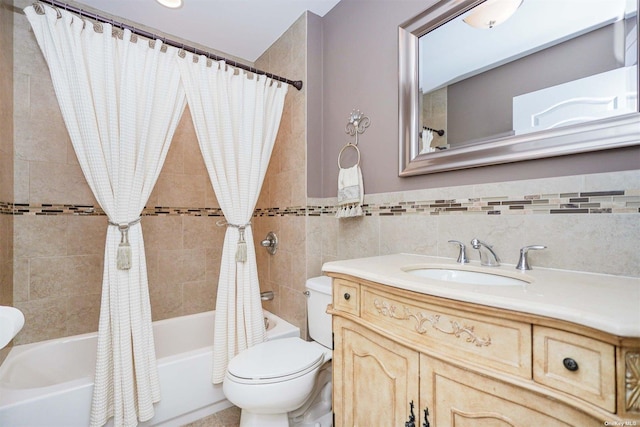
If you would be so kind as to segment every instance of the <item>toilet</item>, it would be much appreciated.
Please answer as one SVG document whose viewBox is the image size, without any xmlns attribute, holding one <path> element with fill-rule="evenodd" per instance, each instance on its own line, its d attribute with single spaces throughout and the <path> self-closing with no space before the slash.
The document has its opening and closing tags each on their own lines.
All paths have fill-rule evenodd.
<svg viewBox="0 0 640 427">
<path fill-rule="evenodd" d="M 240 427 L 331 427 L 331 370 L 329 362 L 332 358 L 332 331 L 331 316 L 326 313 L 327 305 L 331 304 L 331 279 L 325 276 L 308 279 L 306 283 L 307 307 L 309 335 L 313 341 L 306 341 L 300 338 L 284 338 L 260 343 L 241 352 L 230 361 L 223 384 L 223 390 L 228 400 L 241 409 Z"/>
</svg>

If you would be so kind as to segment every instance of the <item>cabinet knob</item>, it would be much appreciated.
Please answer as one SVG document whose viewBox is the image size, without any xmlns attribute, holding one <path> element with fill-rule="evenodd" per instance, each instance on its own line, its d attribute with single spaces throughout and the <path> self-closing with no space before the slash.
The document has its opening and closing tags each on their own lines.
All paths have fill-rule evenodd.
<svg viewBox="0 0 640 427">
<path fill-rule="evenodd" d="M 345 293 L 344 295 L 344 299 L 347 300 L 349 300 L 351 296 L 350 295 L 349 293 Z"/>
<path fill-rule="evenodd" d="M 563 360 L 563 364 L 566 369 L 570 371 L 577 371 L 579 368 L 578 364 L 574 359 L 570 358 L 564 358 Z"/>
</svg>

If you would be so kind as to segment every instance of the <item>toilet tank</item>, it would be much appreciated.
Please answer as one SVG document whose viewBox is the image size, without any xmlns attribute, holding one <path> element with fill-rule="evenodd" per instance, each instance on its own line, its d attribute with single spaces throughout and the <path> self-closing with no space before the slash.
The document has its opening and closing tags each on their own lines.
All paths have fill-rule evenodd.
<svg viewBox="0 0 640 427">
<path fill-rule="evenodd" d="M 308 292 L 307 301 L 307 306 L 309 333 L 310 338 L 328 348 L 332 349 L 332 322 L 331 315 L 326 313 L 327 306 L 332 303 L 332 290 L 331 286 L 332 282 L 331 278 L 326 276 L 321 276 L 307 279 L 306 288 Z"/>
</svg>

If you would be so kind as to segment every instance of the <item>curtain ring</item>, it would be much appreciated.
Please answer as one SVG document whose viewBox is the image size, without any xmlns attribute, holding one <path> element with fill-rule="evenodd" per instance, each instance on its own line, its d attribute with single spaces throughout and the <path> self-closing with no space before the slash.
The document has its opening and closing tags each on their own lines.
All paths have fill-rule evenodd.
<svg viewBox="0 0 640 427">
<path fill-rule="evenodd" d="M 341 149 L 338 155 L 338 165 L 339 169 L 344 169 L 341 165 L 341 157 L 343 153 L 346 149 L 351 147 L 352 148 L 356 151 L 357 155 L 357 161 L 356 165 L 360 165 L 360 152 L 357 146 L 351 143 L 348 143 Z"/>
</svg>

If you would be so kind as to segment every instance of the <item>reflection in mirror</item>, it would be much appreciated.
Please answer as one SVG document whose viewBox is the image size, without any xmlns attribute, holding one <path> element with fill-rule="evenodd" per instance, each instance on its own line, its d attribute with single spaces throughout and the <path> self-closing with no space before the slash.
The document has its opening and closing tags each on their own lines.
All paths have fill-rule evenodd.
<svg viewBox="0 0 640 427">
<path fill-rule="evenodd" d="M 400 140 L 401 146 L 400 175 L 409 175 L 607 148 L 633 142 L 609 141 L 577 147 L 568 135 L 586 130 L 586 123 L 592 123 L 590 130 L 599 130 L 601 135 L 590 135 L 594 138 L 606 137 L 618 123 L 615 118 L 629 119 L 638 126 L 638 0 L 470 0 L 462 1 L 442 1 L 400 28 Z M 492 14 L 491 8 L 500 12 L 510 9 L 500 16 Z M 537 152 L 530 152 L 532 141 Z"/>
</svg>

